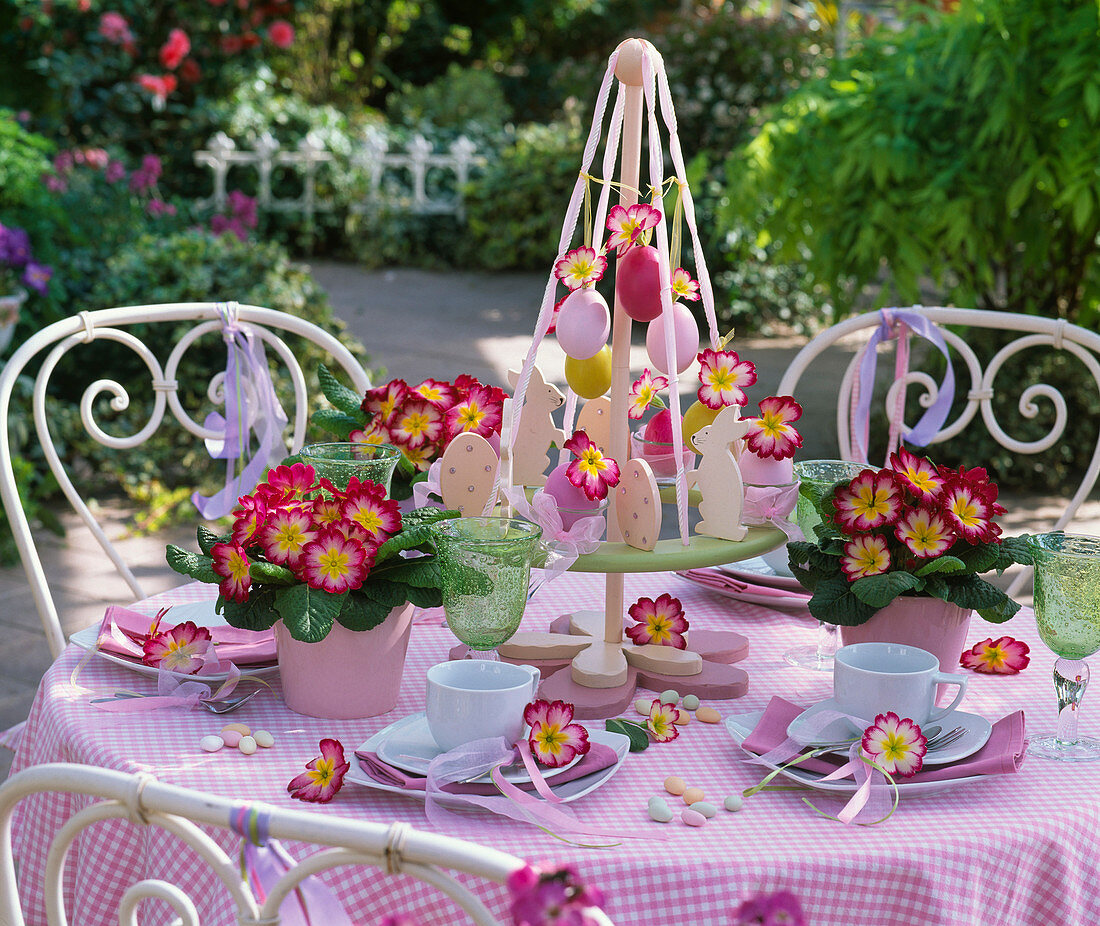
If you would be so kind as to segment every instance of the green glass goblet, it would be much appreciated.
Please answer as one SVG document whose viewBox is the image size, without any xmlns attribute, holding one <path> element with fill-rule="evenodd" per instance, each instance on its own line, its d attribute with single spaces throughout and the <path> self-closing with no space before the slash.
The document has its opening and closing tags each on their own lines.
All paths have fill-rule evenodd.
<svg viewBox="0 0 1100 926">
<path fill-rule="evenodd" d="M 1100 650 L 1100 538 L 1053 532 L 1032 537 L 1029 541 L 1034 563 L 1034 608 L 1040 638 L 1058 656 L 1053 673 L 1058 705 L 1058 725 L 1055 733 L 1029 737 L 1028 754 L 1066 761 L 1100 760 L 1100 740 L 1078 735 L 1079 708 L 1089 680 L 1089 668 L 1084 659 Z"/>
<path fill-rule="evenodd" d="M 518 628 L 528 599 L 531 566 L 538 553 L 541 528 L 524 520 L 492 517 L 467 517 L 439 521 L 433 529 L 442 579 L 442 599 L 448 625 L 457 638 L 475 651 L 489 651 L 511 638 Z"/>
<path fill-rule="evenodd" d="M 331 442 L 310 444 L 302 447 L 299 453 L 301 460 L 313 467 L 318 478 L 326 478 L 336 489 L 345 490 L 351 477 L 356 477 L 361 481 L 368 480 L 383 486 L 389 496 L 392 476 L 401 454 L 400 449 L 388 444 L 368 444 L 357 442 Z"/>
<path fill-rule="evenodd" d="M 837 460 L 811 460 L 794 463 L 794 475 L 801 483 L 793 521 L 802 532 L 807 541 L 814 542 L 818 538 L 813 528 L 822 522 L 816 503 L 840 482 L 847 482 L 859 475 L 868 466 L 856 462 Z M 790 665 L 822 671 L 833 671 L 833 658 L 837 648 L 837 629 L 835 625 L 819 621 L 817 640 L 815 644 L 796 646 L 784 653 L 784 660 Z"/>
</svg>

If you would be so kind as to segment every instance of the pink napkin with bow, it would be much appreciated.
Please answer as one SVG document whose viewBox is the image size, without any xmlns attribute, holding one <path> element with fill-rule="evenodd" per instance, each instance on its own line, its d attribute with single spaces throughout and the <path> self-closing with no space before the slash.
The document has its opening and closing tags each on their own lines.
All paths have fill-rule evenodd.
<svg viewBox="0 0 1100 926">
<path fill-rule="evenodd" d="M 979 775 L 993 775 L 1017 772 L 1023 761 L 1025 750 L 1025 727 L 1023 711 L 1017 711 L 995 722 L 989 740 L 979 751 L 968 757 L 950 765 L 928 767 L 903 782 L 940 781 Z M 787 727 L 804 709 L 779 697 L 772 697 L 760 721 L 742 744 L 744 749 L 757 755 L 765 754 L 787 740 Z M 847 760 L 847 756 L 813 758 L 800 763 L 797 767 L 826 774 L 834 770 Z"/>
<path fill-rule="evenodd" d="M 772 598 L 786 602 L 799 601 L 809 602 L 811 596 L 808 592 L 802 591 L 783 589 L 761 584 L 749 583 L 732 577 L 716 569 L 689 569 L 676 573 L 696 583 L 731 595 L 746 594 L 762 598 Z"/>
<path fill-rule="evenodd" d="M 253 631 L 222 625 L 209 628 L 220 662 L 231 662 L 239 667 L 273 665 L 276 661 L 276 650 L 273 630 Z M 120 606 L 108 606 L 100 628 L 98 643 L 101 650 L 125 658 L 140 661 L 138 657 L 126 650 L 113 638 L 110 628 L 112 623 L 126 636 L 140 645 L 147 635 L 154 618 Z M 175 626 L 170 609 L 159 624 L 162 631 Z"/>
<path fill-rule="evenodd" d="M 425 791 L 427 778 L 384 763 L 374 752 L 358 751 L 354 754 L 359 759 L 361 768 L 372 778 L 381 783 L 413 791 Z M 571 767 L 547 780 L 551 788 L 604 770 L 615 764 L 618 758 L 616 751 L 612 747 L 598 743 L 592 743 L 589 752 Z M 486 795 L 492 796 L 500 793 L 493 783 L 446 784 L 443 789 L 452 793 Z M 526 791 L 534 790 L 531 781 L 515 782 L 516 787 Z"/>
</svg>

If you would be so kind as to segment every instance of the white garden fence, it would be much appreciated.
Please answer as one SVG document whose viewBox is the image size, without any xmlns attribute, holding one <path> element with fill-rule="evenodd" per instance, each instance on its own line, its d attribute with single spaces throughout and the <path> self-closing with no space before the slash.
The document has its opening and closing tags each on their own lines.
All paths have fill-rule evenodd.
<svg viewBox="0 0 1100 926">
<path fill-rule="evenodd" d="M 228 204 L 229 171 L 242 168 L 255 171 L 258 209 L 271 212 L 292 212 L 311 220 L 316 213 L 333 211 L 337 206 L 332 200 L 318 197 L 317 182 L 322 165 L 332 164 L 342 171 L 361 178 L 364 197 L 350 204 L 350 211 L 360 214 L 383 209 L 414 214 L 449 215 L 464 220 L 463 188 L 474 166 L 484 163 L 475 144 L 463 135 L 439 153 L 425 136 L 415 134 L 401 150 L 390 148 L 389 140 L 379 131 L 365 135 L 349 156 L 325 150 L 323 143 L 310 133 L 293 148 L 285 148 L 266 132 L 249 148 L 243 148 L 222 132 L 212 137 L 205 148 L 194 153 L 195 163 L 213 172 L 213 194 L 198 204 L 222 212 Z M 272 189 L 273 172 L 287 169 L 299 176 L 302 191 L 297 197 L 274 196 Z"/>
</svg>

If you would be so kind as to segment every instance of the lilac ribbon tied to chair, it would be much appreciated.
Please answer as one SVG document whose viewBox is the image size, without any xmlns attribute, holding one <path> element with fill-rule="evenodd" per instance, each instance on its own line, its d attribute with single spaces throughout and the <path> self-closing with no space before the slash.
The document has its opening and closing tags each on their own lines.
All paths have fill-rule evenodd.
<svg viewBox="0 0 1100 926">
<path fill-rule="evenodd" d="M 919 447 L 927 446 L 942 428 L 947 419 L 953 401 L 955 388 L 954 375 L 948 348 L 938 327 L 929 319 L 914 310 L 883 308 L 880 312 L 882 320 L 869 339 L 860 359 L 859 373 L 854 386 L 853 399 L 855 406 L 850 422 L 853 454 L 862 462 L 867 462 L 867 446 L 869 439 L 870 408 L 875 380 L 878 344 L 888 340 L 899 338 L 895 381 L 908 375 L 908 331 L 932 343 L 946 359 L 946 370 L 935 399 L 908 434 L 907 442 Z M 904 409 L 899 408 L 891 425 L 891 450 L 896 449 L 897 436 Z"/>
<path fill-rule="evenodd" d="M 227 460 L 225 488 L 207 498 L 196 491 L 191 498 L 202 517 L 209 520 L 224 516 L 234 509 L 240 495 L 250 492 L 258 483 L 267 468 L 278 463 L 286 453 L 281 438 L 289 421 L 276 396 L 261 338 L 239 324 L 237 303 L 220 303 L 217 308 L 222 324 L 222 333 L 228 349 L 224 385 L 225 415 L 213 412 L 207 416 L 203 426 L 208 430 L 220 433 L 221 438 L 207 438 L 205 443 L 212 459 Z M 253 453 L 251 435 L 255 432 L 256 447 Z"/>
</svg>

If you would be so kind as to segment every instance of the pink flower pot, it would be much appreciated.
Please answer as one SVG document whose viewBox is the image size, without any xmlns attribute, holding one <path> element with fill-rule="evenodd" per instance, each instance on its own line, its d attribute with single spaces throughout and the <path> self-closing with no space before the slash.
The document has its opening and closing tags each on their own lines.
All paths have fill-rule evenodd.
<svg viewBox="0 0 1100 926">
<path fill-rule="evenodd" d="M 358 719 L 386 713 L 395 707 L 401 684 L 412 620 L 413 604 L 407 603 L 393 610 L 381 624 L 369 631 L 351 631 L 337 623 L 323 640 L 317 643 L 306 643 L 293 639 L 281 620 L 274 625 L 284 700 L 289 709 L 301 714 L 328 719 Z"/>
<path fill-rule="evenodd" d="M 934 598 L 901 596 L 877 612 L 864 624 L 852 627 L 844 626 L 839 627 L 841 645 L 865 642 L 886 642 L 915 646 L 930 652 L 939 659 L 941 671 L 952 672 L 958 668 L 965 644 L 972 612 L 950 603 Z"/>
</svg>

